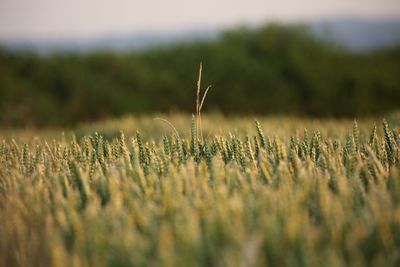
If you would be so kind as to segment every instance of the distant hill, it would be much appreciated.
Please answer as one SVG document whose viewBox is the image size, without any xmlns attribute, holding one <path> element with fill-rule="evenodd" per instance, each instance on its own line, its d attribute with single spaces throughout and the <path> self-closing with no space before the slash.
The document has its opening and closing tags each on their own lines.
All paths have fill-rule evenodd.
<svg viewBox="0 0 400 267">
<path fill-rule="evenodd" d="M 196 29 L 179 32 L 153 32 L 130 34 L 117 34 L 107 35 L 89 39 L 72 39 L 50 40 L 26 40 L 22 39 L 5 42 L 0 42 L 0 44 L 12 51 L 30 51 L 42 53 L 61 52 L 74 52 L 83 53 L 92 51 L 109 50 L 116 52 L 123 52 L 133 50 L 140 50 L 154 47 L 167 46 L 176 43 L 201 41 L 217 39 L 218 31 L 205 29 L 199 30 Z"/>
<path fill-rule="evenodd" d="M 389 48 L 400 44 L 400 20 L 376 21 L 354 20 L 329 20 L 327 21 L 323 21 L 312 23 L 311 26 L 312 32 L 318 37 L 328 41 L 332 41 L 337 43 L 352 51 L 368 51 L 385 48 Z"/>
<path fill-rule="evenodd" d="M 197 29 L 178 32 L 153 32 L 139 33 L 128 35 L 117 35 L 117 34 L 88 39 L 69 39 L 53 41 L 47 40 L 26 40 L 22 39 L 3 42 L 0 41 L 0 46 L 3 46 L 12 51 L 18 51 L 27 50 L 40 53 L 63 52 L 76 52 L 81 53 L 102 50 L 108 50 L 116 52 L 122 52 L 132 50 L 140 50 L 153 47 L 166 46 L 177 43 L 215 40 L 219 35 L 219 31 L 210 29 Z M 353 52 L 362 52 L 385 48 L 389 48 L 400 44 L 400 20 L 375 21 L 371 21 L 360 19 L 330 19 L 332 20 L 310 22 L 305 24 L 310 27 L 312 33 L 318 38 L 335 43 Z"/>
</svg>

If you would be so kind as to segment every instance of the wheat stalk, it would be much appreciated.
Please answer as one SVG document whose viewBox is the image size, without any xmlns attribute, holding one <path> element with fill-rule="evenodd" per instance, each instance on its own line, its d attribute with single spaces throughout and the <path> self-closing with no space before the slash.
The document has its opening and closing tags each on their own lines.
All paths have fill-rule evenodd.
<svg viewBox="0 0 400 267">
<path fill-rule="evenodd" d="M 200 62 L 199 68 L 199 72 L 197 84 L 196 101 L 196 133 L 197 137 L 200 136 L 201 141 L 204 142 L 202 127 L 201 112 L 206 97 L 208 92 L 211 87 L 211 85 L 208 86 L 205 91 L 200 101 L 201 86 L 202 72 L 202 62 Z"/>
</svg>

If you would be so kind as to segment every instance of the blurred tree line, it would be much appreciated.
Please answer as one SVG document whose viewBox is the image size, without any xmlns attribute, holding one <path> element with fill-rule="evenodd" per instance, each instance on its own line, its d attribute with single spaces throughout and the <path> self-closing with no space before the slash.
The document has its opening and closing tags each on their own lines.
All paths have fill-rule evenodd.
<svg viewBox="0 0 400 267">
<path fill-rule="evenodd" d="M 240 28 L 222 33 L 217 41 L 187 43 L 135 52 L 125 53 L 96 52 L 85 54 L 62 54 L 38 55 L 30 52 L 16 53 L 0 50 L 0 126 L 23 126 L 72 125 L 78 122 L 99 119 L 109 116 L 118 116 L 129 113 L 163 112 L 176 111 L 193 112 L 199 61 L 203 62 L 203 86 L 213 84 L 206 102 L 205 110 L 217 110 L 226 114 L 294 114 L 302 116 L 360 116 L 384 113 L 400 108 L 400 48 L 361 54 L 350 53 L 339 47 L 314 38 L 304 26 L 292 26 L 268 25 L 257 29 Z"/>
</svg>

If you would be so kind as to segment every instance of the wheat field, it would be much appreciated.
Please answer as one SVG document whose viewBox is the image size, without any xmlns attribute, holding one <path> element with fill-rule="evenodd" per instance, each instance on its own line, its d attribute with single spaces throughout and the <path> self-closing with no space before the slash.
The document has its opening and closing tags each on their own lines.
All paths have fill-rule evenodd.
<svg viewBox="0 0 400 267">
<path fill-rule="evenodd" d="M 264 118 L 228 118 L 218 115 L 203 118 L 202 129 L 198 128 L 196 118 L 181 114 L 169 116 L 168 120 L 146 117 L 132 117 L 95 124 L 84 124 L 70 131 L 58 129 L 17 131 L 9 130 L 0 131 L 0 245 L 0 266 L 94 266 L 98 267 L 161 266 L 400 266 L 400 127 L 398 116 L 386 119 L 340 120 L 316 120 L 280 117 Z"/>
</svg>

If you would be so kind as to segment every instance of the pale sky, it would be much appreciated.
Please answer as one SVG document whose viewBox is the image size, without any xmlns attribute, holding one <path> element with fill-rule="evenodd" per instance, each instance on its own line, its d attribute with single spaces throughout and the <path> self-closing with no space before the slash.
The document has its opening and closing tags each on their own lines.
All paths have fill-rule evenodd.
<svg viewBox="0 0 400 267">
<path fill-rule="evenodd" d="M 166 0 L 162 1 L 150 0 L 12 0 L 0 0 L 0 40 L 10 40 L 16 38 L 56 39 L 61 38 L 87 38 L 115 33 L 119 34 L 152 31 L 177 31 L 198 28 L 214 28 L 225 27 L 243 23 L 252 24 L 268 21 L 289 22 L 322 19 L 328 19 L 336 17 L 378 19 L 396 18 L 400 19 L 400 0 L 245 0 Z"/>
</svg>

